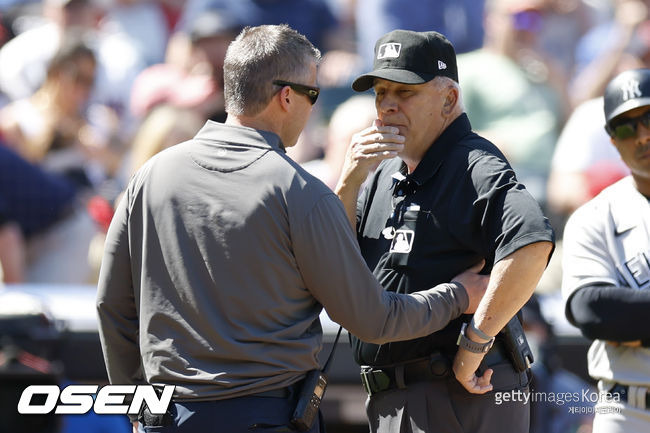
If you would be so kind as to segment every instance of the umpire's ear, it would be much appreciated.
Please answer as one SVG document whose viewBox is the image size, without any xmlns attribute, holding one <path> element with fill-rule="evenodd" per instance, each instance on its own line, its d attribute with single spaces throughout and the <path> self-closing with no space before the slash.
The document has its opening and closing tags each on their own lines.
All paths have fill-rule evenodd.
<svg viewBox="0 0 650 433">
<path fill-rule="evenodd" d="M 442 108 L 442 112 L 441 114 L 445 117 L 449 117 L 454 111 L 458 103 L 459 97 L 459 93 L 458 89 L 454 86 L 450 84 L 445 90 L 445 99 Z"/>
</svg>

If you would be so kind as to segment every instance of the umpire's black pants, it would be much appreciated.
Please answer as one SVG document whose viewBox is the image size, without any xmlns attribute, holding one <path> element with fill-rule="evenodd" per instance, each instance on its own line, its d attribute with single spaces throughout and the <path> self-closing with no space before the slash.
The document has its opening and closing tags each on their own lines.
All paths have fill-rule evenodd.
<svg viewBox="0 0 650 433">
<path fill-rule="evenodd" d="M 415 383 L 401 389 L 397 388 L 373 394 L 367 401 L 366 406 L 371 433 L 528 433 L 530 418 L 530 399 L 527 386 L 519 387 L 510 384 L 502 387 L 494 380 L 500 378 L 515 378 L 519 376 L 508 362 L 500 365 L 491 366 L 494 370 L 492 381 L 495 391 L 480 395 L 468 393 L 452 375 L 439 379 Z"/>
</svg>

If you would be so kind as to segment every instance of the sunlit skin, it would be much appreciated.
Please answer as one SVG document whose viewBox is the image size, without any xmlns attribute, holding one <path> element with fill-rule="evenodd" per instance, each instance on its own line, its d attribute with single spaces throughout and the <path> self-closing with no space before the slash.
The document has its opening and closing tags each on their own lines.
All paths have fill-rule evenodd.
<svg viewBox="0 0 650 433">
<path fill-rule="evenodd" d="M 378 118 L 383 126 L 394 126 L 404 138 L 404 149 L 397 153 L 407 165 L 411 173 L 423 157 L 429 147 L 440 135 L 454 118 L 442 115 L 446 98 L 447 89 L 440 91 L 433 80 L 423 84 L 413 85 L 403 84 L 377 78 L 373 88 L 376 96 L 375 101 Z"/>
<path fill-rule="evenodd" d="M 640 122 L 637 125 L 637 132 L 636 136 L 622 140 L 614 138 L 610 139 L 617 149 L 623 161 L 630 169 L 638 190 L 647 197 L 650 197 L 650 130 Z M 650 110 L 650 106 L 643 106 L 631 110 L 617 117 L 616 120 L 633 118 L 641 115 Z"/>
<path fill-rule="evenodd" d="M 413 172 L 429 148 L 442 133 L 463 111 L 459 103 L 458 89 L 450 85 L 440 85 L 433 80 L 423 84 L 404 84 L 375 78 L 373 89 L 375 93 L 375 104 L 378 117 L 371 126 L 353 135 L 341 176 L 335 190 L 339 194 L 343 191 L 356 198 L 360 186 L 366 178 L 370 171 L 374 170 L 381 161 L 399 156 L 405 163 L 409 173 Z M 356 200 L 344 201 L 347 214 L 353 227 L 356 223 Z"/>
<path fill-rule="evenodd" d="M 95 61 L 90 58 L 81 58 L 77 60 L 77 65 L 75 71 L 64 70 L 60 71 L 58 85 L 60 101 L 58 101 L 62 107 L 70 114 L 77 114 L 88 100 L 94 83 L 96 67 Z"/>
<path fill-rule="evenodd" d="M 306 95 L 297 92 L 289 86 L 284 86 L 275 93 L 267 105 L 261 112 L 250 115 L 243 114 L 235 115 L 229 113 L 225 123 L 232 125 L 238 125 L 273 132 L 279 136 L 286 149 L 295 145 L 312 112 L 313 108 L 309 99 Z M 302 79 L 291 79 L 290 81 L 300 84 L 316 87 L 317 63 L 311 62 L 308 74 Z"/>
<path fill-rule="evenodd" d="M 281 136 L 285 147 L 291 147 L 295 145 L 311 114 L 313 107 L 307 96 L 296 92 L 286 85 L 276 97 L 283 98 L 285 103 L 288 92 L 293 98 L 290 100 L 296 102 L 289 108 L 294 110 L 293 120 L 286 125 L 286 133 Z M 315 63 L 310 64 L 310 70 L 308 78 L 304 80 L 295 81 L 300 84 L 316 87 L 317 67 Z"/>
</svg>

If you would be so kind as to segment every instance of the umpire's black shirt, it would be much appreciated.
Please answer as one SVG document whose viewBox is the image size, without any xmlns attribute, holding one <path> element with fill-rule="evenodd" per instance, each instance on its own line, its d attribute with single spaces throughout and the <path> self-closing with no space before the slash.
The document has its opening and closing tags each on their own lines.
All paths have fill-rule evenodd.
<svg viewBox="0 0 650 433">
<path fill-rule="evenodd" d="M 357 228 L 360 247 L 366 261 L 385 289 L 401 293 L 410 293 L 450 281 L 455 276 L 485 258 L 487 272 L 497 262 L 523 246 L 540 241 L 554 241 L 554 233 L 538 204 L 517 179 L 514 172 L 502 153 L 489 141 L 472 132 L 467 114 L 461 114 L 430 147 L 412 174 L 407 174 L 406 165 L 398 158 L 382 163 L 361 195 L 357 207 Z M 362 342 L 352 336 L 356 361 L 361 365 L 384 365 L 426 356 L 436 350 L 453 353 L 462 320 L 468 320 L 462 315 L 440 331 L 419 339 L 378 345 Z"/>
</svg>

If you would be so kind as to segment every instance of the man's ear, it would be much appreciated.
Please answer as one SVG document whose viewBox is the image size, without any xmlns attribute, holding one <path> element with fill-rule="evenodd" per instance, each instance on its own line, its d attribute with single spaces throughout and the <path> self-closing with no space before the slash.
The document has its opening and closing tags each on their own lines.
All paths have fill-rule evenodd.
<svg viewBox="0 0 650 433">
<path fill-rule="evenodd" d="M 445 100 L 442 107 L 442 112 L 443 116 L 447 116 L 451 115 L 455 108 L 458 102 L 458 96 L 459 98 L 458 90 L 453 86 L 449 86 L 446 93 Z"/>
<path fill-rule="evenodd" d="M 279 103 L 281 107 L 284 111 L 289 111 L 292 101 L 290 97 L 290 89 L 288 86 L 284 86 L 281 90 L 281 91 L 275 96 L 279 98 Z"/>
</svg>

